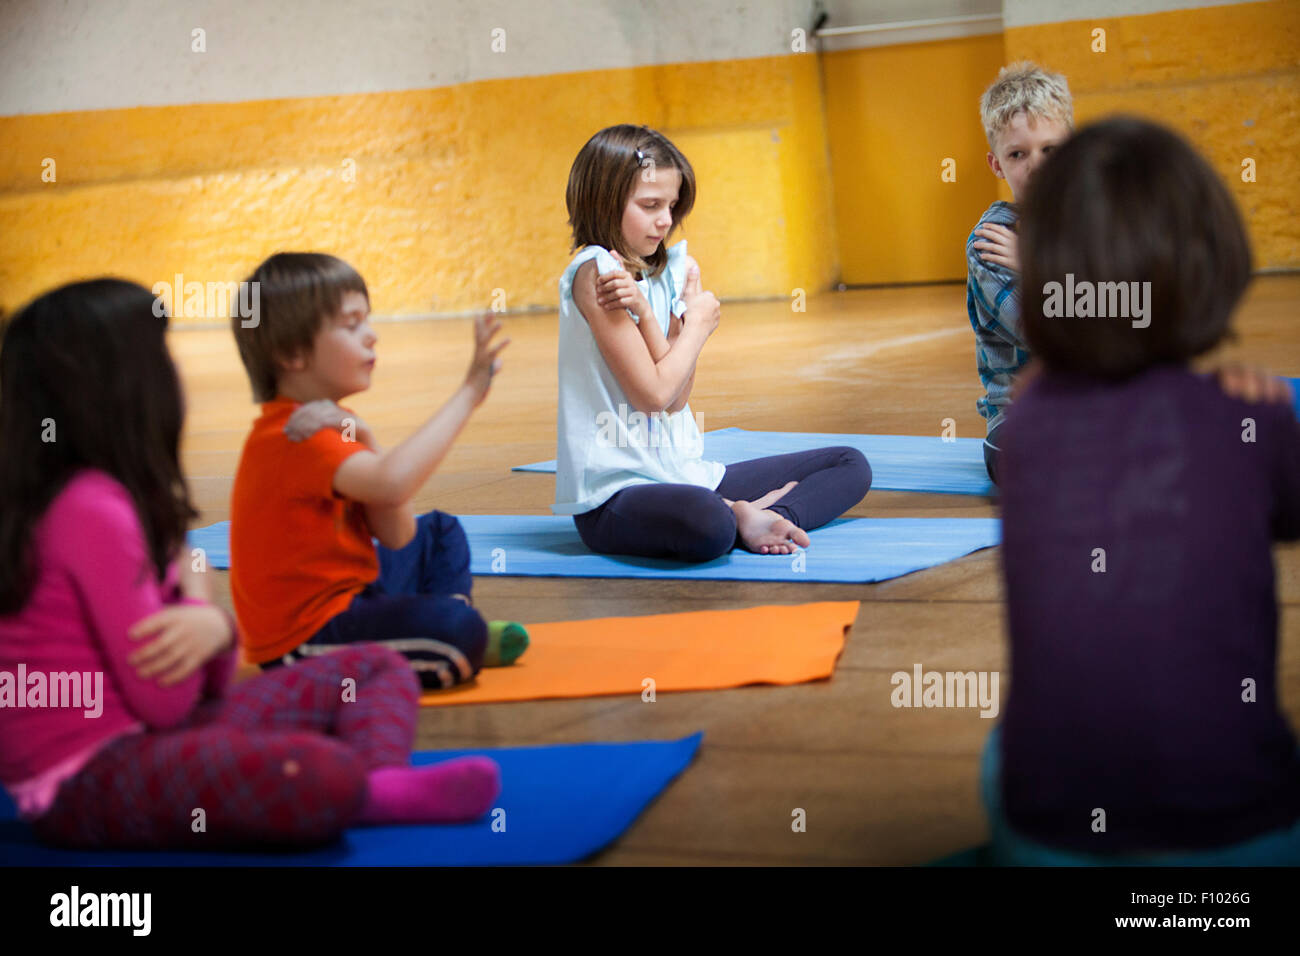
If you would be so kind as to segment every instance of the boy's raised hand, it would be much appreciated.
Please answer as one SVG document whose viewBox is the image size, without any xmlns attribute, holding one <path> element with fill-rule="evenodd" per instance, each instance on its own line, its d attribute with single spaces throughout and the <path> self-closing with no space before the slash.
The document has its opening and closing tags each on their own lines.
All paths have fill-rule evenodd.
<svg viewBox="0 0 1300 956">
<path fill-rule="evenodd" d="M 700 324 L 706 328 L 706 334 L 710 334 L 717 328 L 720 321 L 720 305 L 714 293 L 701 290 L 700 271 L 698 265 L 692 262 L 688 270 L 684 289 L 681 297 L 688 308 L 683 318 L 683 323 Z"/>
<path fill-rule="evenodd" d="M 494 313 L 488 312 L 474 317 L 475 352 L 466 377 L 466 385 L 473 391 L 475 408 L 483 401 L 490 387 L 492 378 L 500 369 L 502 364 L 499 354 L 511 343 L 509 338 L 494 343 L 493 339 L 503 326 L 500 320 L 496 318 Z"/>
<path fill-rule="evenodd" d="M 1005 226 L 994 223 L 986 223 L 975 230 L 975 235 L 983 237 L 983 241 L 972 242 L 972 247 L 981 251 L 981 259 L 1003 266 L 1017 273 L 1021 272 L 1018 254 L 1018 238 L 1016 233 Z"/>
<path fill-rule="evenodd" d="M 153 638 L 129 656 L 128 660 L 141 678 L 154 679 L 162 686 L 170 686 L 184 680 L 212 659 L 229 648 L 234 639 L 229 620 L 217 607 L 210 605 L 175 604 L 167 607 L 135 623 L 128 632 L 130 638 L 136 641 Z"/>
</svg>

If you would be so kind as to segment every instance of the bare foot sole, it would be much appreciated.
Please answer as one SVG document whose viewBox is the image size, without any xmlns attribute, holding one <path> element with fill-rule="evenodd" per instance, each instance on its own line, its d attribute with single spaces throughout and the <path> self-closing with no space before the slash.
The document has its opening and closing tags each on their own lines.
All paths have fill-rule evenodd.
<svg viewBox="0 0 1300 956">
<path fill-rule="evenodd" d="M 774 504 L 783 497 L 797 485 L 798 481 L 791 481 L 780 488 L 771 491 L 750 503 L 755 507 L 761 510 L 770 508 Z"/>
<path fill-rule="evenodd" d="M 810 542 L 806 533 L 792 522 L 771 511 L 756 507 L 754 503 L 738 501 L 732 506 L 736 516 L 738 533 L 744 547 L 753 552 L 763 554 L 791 554 L 799 547 L 807 548 Z"/>
</svg>

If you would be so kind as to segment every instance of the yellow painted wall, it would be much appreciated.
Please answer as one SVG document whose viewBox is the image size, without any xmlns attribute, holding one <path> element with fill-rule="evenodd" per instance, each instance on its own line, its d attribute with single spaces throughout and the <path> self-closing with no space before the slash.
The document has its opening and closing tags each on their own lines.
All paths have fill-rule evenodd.
<svg viewBox="0 0 1300 956">
<path fill-rule="evenodd" d="M 808 54 L 724 62 L 679 64 L 479 82 L 419 91 L 5 117 L 0 123 L 0 309 L 11 310 L 44 289 L 75 278 L 111 272 L 151 286 L 181 273 L 187 282 L 241 279 L 265 255 L 284 249 L 330 251 L 351 261 L 368 280 L 376 313 L 392 315 L 463 311 L 488 307 L 495 289 L 504 289 L 507 309 L 555 308 L 557 278 L 569 256 L 564 190 L 572 157 L 596 129 L 619 122 L 644 122 L 671 136 L 695 166 L 700 196 L 684 230 L 708 287 L 725 297 L 788 296 L 792 288 L 825 289 L 838 273 L 816 59 Z M 41 182 L 42 159 L 55 159 L 57 182 Z M 355 182 L 345 182 L 345 160 L 355 162 Z"/>
<path fill-rule="evenodd" d="M 999 196 L 998 183 L 985 162 L 987 146 L 978 114 L 978 99 L 1004 62 L 1002 34 L 840 51 L 825 55 L 826 98 L 835 205 L 844 283 L 870 284 L 960 279 L 966 276 L 964 242 L 981 213 Z M 956 160 L 956 182 L 940 179 L 944 158 Z"/>
<path fill-rule="evenodd" d="M 571 159 L 593 131 L 616 122 L 642 122 L 667 132 L 695 164 L 701 195 L 684 233 L 703 268 L 705 284 L 725 298 L 789 296 L 796 287 L 813 294 L 838 280 L 856 284 L 962 279 L 964 238 L 989 201 L 1011 196 L 986 169 L 977 98 L 1005 61 L 1029 57 L 1068 75 L 1079 122 L 1120 110 L 1159 118 L 1190 136 L 1231 184 L 1248 222 L 1260 268 L 1300 268 L 1300 1 L 1271 1 L 1016 28 L 1004 34 L 834 52 L 797 55 L 483 81 L 417 91 L 3 117 L 0 126 L 0 309 L 12 310 L 37 292 L 72 279 L 112 272 L 141 282 L 234 280 L 276 249 L 320 249 L 344 256 L 366 275 L 378 315 L 460 312 L 487 307 L 501 288 L 507 309 L 554 308 L 556 279 L 569 255 L 563 193 Z M 1240 162 L 1249 155 L 1257 161 L 1257 183 L 1241 183 Z M 1090 52 L 1092 28 L 1107 29 L 1108 52 Z M 42 159 L 56 161 L 57 182 L 41 182 Z M 941 181 L 941 162 L 956 159 L 957 182 Z M 355 182 L 344 180 L 347 160 L 355 162 Z"/>
<path fill-rule="evenodd" d="M 1074 21 L 1009 29 L 1005 34 L 1007 59 L 1030 58 L 1066 74 L 1074 95 L 1077 124 L 1117 111 L 1146 116 L 1177 129 L 1198 147 L 1231 188 L 1248 224 L 1257 268 L 1300 268 L 1300 1 L 1272 0 L 1118 18 Z M 1246 156 L 1256 159 L 1256 183 L 1243 183 L 1241 163 Z M 1106 30 L 1106 53 L 1091 52 L 1092 29 Z"/>
</svg>

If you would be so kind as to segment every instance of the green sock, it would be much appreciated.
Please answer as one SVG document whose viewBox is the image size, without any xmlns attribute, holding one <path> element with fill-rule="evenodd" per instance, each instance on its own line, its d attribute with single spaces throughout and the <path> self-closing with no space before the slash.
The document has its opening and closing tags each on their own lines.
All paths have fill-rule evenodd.
<svg viewBox="0 0 1300 956">
<path fill-rule="evenodd" d="M 504 666 L 512 664 L 529 647 L 529 636 L 522 624 L 509 621 L 489 621 L 488 626 L 488 642 L 484 657 L 484 666 Z"/>
</svg>

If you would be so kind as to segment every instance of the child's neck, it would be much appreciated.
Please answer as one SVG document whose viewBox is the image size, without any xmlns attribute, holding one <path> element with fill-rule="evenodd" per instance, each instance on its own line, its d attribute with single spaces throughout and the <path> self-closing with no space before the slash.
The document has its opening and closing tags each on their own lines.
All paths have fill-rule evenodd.
<svg viewBox="0 0 1300 956">
<path fill-rule="evenodd" d="M 313 377 L 288 374 L 278 379 L 276 392 L 277 397 L 305 404 L 310 401 L 323 400 L 337 402 L 347 397 L 347 393 L 341 395 Z"/>
</svg>

